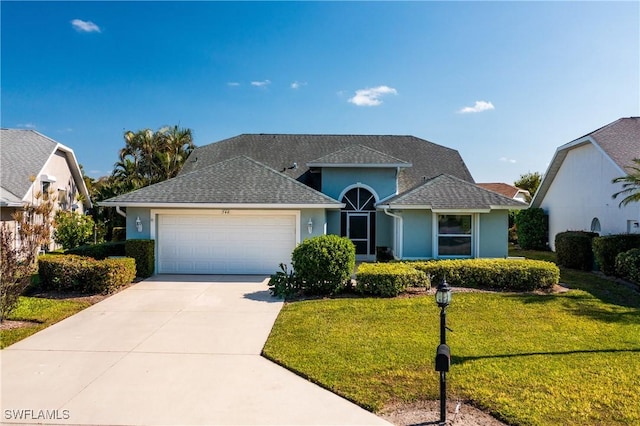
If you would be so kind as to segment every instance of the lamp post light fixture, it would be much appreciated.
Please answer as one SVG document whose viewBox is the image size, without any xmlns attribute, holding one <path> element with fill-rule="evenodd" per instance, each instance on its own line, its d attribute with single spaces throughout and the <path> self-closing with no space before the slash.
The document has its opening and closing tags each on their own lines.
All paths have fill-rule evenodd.
<svg viewBox="0 0 640 426">
<path fill-rule="evenodd" d="M 450 351 L 449 347 L 446 343 L 446 307 L 450 304 L 452 295 L 451 289 L 447 283 L 445 278 L 437 288 L 435 297 L 437 305 L 440 307 L 440 343 L 436 352 L 435 368 L 440 374 L 440 425 L 444 426 L 446 423 L 446 374 L 449 370 L 450 364 Z"/>
<path fill-rule="evenodd" d="M 136 219 L 135 224 L 137 231 L 137 232 L 141 233 L 142 232 L 142 228 L 143 226 L 140 218 L 139 215 Z"/>
<path fill-rule="evenodd" d="M 310 218 L 307 225 L 307 229 L 309 234 L 311 234 L 313 231 L 313 223 L 311 218 Z"/>
</svg>

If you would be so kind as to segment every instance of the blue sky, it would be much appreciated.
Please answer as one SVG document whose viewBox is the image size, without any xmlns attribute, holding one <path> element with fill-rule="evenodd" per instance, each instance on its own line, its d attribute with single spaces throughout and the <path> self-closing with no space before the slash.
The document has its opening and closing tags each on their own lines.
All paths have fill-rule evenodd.
<svg viewBox="0 0 640 426">
<path fill-rule="evenodd" d="M 512 182 L 525 172 L 544 172 L 557 147 L 621 117 L 640 116 L 640 2 L 120 2 L 1 2 L 1 127 L 32 128 L 72 148 L 89 176 L 109 175 L 123 144 L 122 132 L 177 124 L 192 129 L 197 146 L 245 133 L 410 134 L 458 150 L 477 182 Z"/>
</svg>

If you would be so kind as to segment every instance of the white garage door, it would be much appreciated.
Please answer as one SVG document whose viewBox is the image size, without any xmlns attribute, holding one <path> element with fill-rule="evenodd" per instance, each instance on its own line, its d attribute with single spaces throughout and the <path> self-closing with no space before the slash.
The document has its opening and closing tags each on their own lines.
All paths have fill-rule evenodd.
<svg viewBox="0 0 640 426">
<path fill-rule="evenodd" d="M 158 272 L 167 274 L 272 274 L 277 270 L 280 263 L 289 263 L 291 255 L 296 243 L 296 216 L 292 215 L 237 216 L 236 215 L 159 215 L 157 239 L 158 247 Z"/>
</svg>

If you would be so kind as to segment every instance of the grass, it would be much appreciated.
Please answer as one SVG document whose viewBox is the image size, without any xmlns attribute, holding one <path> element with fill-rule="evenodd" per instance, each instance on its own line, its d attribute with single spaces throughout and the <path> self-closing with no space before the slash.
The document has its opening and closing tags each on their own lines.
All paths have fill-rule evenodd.
<svg viewBox="0 0 640 426">
<path fill-rule="evenodd" d="M 31 297 L 20 297 L 18 305 L 15 311 L 9 316 L 8 320 L 32 322 L 32 325 L 11 329 L 0 330 L 0 348 L 4 348 L 25 338 L 90 306 L 90 302 L 55 299 L 51 299 Z"/>
<path fill-rule="evenodd" d="M 640 294 L 592 274 L 562 269 L 561 280 L 573 289 L 561 294 L 456 293 L 448 310 L 448 324 L 453 331 L 447 335 L 452 354 L 452 367 L 447 377 L 450 397 L 470 401 L 512 425 L 619 425 L 640 424 L 640 406 L 637 402 L 640 385 Z M 285 304 L 264 350 L 264 355 L 374 412 L 391 403 L 438 399 L 438 377 L 434 369 L 434 356 L 439 337 L 439 311 L 432 297 L 387 299 L 352 298 L 305 301 Z M 548 260 L 553 253 L 518 253 L 513 255 Z"/>
</svg>

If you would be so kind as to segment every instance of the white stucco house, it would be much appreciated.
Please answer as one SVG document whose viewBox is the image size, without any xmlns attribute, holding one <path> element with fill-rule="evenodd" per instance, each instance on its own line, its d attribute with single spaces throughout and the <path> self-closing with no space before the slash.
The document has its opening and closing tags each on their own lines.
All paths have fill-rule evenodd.
<svg viewBox="0 0 640 426">
<path fill-rule="evenodd" d="M 0 129 L 0 223 L 6 224 L 15 235 L 16 223 L 12 215 L 26 204 L 38 202 L 36 193 L 46 194 L 50 192 L 56 197 L 56 209 L 77 211 L 83 213 L 92 206 L 88 191 L 82 176 L 82 173 L 72 149 L 34 130 L 24 129 Z"/>
<path fill-rule="evenodd" d="M 620 119 L 577 139 L 559 147 L 556 151 L 537 192 L 530 206 L 542 208 L 549 217 L 549 242 L 551 250 L 555 250 L 554 243 L 556 234 L 569 230 L 593 231 L 603 235 L 626 233 L 640 233 L 640 204 L 633 203 L 623 207 L 619 206 L 621 198 L 613 199 L 612 195 L 621 190 L 621 184 L 612 183 L 613 179 L 627 175 L 634 158 L 640 158 L 640 116 Z"/>
</svg>

